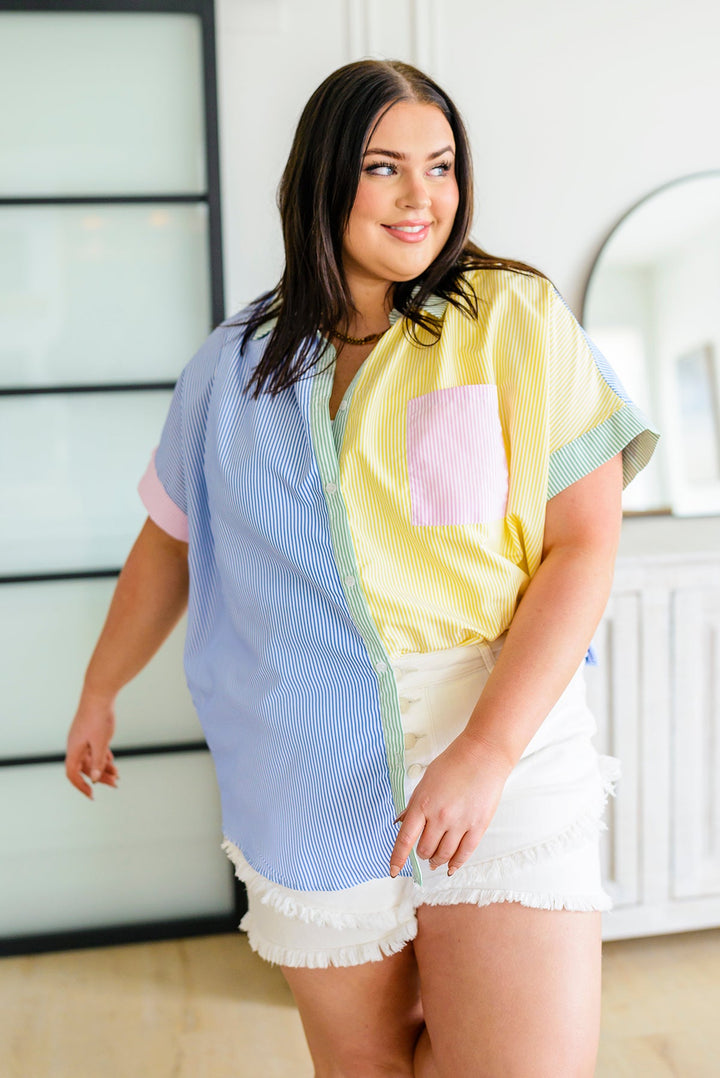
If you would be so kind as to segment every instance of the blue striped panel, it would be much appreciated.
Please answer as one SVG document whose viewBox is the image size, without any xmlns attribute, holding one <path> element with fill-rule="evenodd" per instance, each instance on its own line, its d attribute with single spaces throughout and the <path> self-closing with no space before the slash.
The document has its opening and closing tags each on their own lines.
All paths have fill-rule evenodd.
<svg viewBox="0 0 720 1078">
<path fill-rule="evenodd" d="M 325 497 L 311 436 L 308 380 L 273 397 L 264 393 L 255 401 L 242 389 L 265 344 L 252 341 L 241 358 L 237 330 L 217 330 L 182 373 L 156 456 L 159 479 L 170 495 L 185 489 L 189 522 L 190 597 L 185 655 L 185 674 L 215 763 L 220 791 L 224 832 L 256 870 L 279 885 L 302 890 L 336 890 L 387 875 L 397 828 L 385 747 L 377 677 L 367 647 L 349 609 L 335 559 Z M 413 874 L 409 862 L 401 874 Z"/>
</svg>

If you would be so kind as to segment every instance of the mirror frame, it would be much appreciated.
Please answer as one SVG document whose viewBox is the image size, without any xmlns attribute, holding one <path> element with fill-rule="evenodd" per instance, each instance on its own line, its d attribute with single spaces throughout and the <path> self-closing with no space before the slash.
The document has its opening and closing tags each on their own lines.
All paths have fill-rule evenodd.
<svg viewBox="0 0 720 1078">
<path fill-rule="evenodd" d="M 712 168 L 685 174 L 657 186 L 633 203 L 615 222 L 601 241 L 592 260 L 583 285 L 581 295 L 580 324 L 588 331 L 585 322 L 590 291 L 604 252 L 627 219 L 640 207 L 666 190 L 693 180 L 714 177 L 720 178 L 720 168 Z M 669 505 L 650 509 L 623 509 L 623 516 L 628 518 L 653 517 L 670 517 L 674 519 L 681 519 Z"/>
</svg>

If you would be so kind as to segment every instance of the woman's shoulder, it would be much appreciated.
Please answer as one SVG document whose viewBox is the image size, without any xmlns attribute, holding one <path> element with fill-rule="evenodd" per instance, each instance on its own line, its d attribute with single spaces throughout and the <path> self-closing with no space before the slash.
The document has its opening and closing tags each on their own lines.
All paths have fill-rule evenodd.
<svg viewBox="0 0 720 1078">
<path fill-rule="evenodd" d="M 508 266 L 471 267 L 463 272 L 463 279 L 479 303 L 506 301 L 519 302 L 536 309 L 540 313 L 546 310 L 555 289 L 551 281 L 541 273 L 536 271 L 518 269 Z"/>
<path fill-rule="evenodd" d="M 190 386 L 199 389 L 212 380 L 223 355 L 228 354 L 238 356 L 248 348 L 241 349 L 241 344 L 249 318 L 255 313 L 256 307 L 250 304 L 221 321 L 209 334 L 197 349 L 183 369 L 180 376 Z M 265 326 L 261 326 L 259 330 L 251 335 L 249 345 L 265 336 Z M 272 326 L 268 325 L 267 333 Z"/>
<path fill-rule="evenodd" d="M 475 348 L 483 364 L 488 365 L 488 377 L 511 386 L 517 379 L 524 383 L 531 377 L 543 380 L 547 368 L 550 333 L 552 327 L 554 286 L 551 281 L 540 273 L 503 266 L 470 268 L 464 275 L 464 284 L 472 293 L 476 314 L 471 317 L 465 310 L 452 314 L 450 328 L 467 347 L 469 355 Z"/>
</svg>

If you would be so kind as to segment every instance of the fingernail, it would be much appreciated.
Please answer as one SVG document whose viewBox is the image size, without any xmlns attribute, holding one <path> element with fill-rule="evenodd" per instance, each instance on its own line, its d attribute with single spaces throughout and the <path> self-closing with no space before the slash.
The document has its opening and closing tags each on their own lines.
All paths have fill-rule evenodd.
<svg viewBox="0 0 720 1078">
<path fill-rule="evenodd" d="M 391 865 L 390 870 L 390 874 L 392 878 L 395 878 L 398 874 L 399 870 L 396 865 Z"/>
<path fill-rule="evenodd" d="M 453 866 L 448 868 L 448 876 L 450 876 L 456 871 L 455 866 Z"/>
<path fill-rule="evenodd" d="M 98 781 L 100 777 L 101 773 L 100 771 L 95 769 L 91 771 L 91 780 L 94 782 Z"/>
</svg>

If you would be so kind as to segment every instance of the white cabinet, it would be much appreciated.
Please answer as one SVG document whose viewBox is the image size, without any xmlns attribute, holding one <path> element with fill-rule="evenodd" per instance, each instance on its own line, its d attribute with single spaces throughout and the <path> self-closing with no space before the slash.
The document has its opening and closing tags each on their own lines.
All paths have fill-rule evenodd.
<svg viewBox="0 0 720 1078">
<path fill-rule="evenodd" d="M 720 925 L 720 552 L 716 555 L 639 557 L 618 560 L 612 595 L 595 640 L 600 665 L 587 671 L 589 700 L 598 722 L 598 748 L 620 758 L 624 772 L 607 812 L 608 831 L 602 839 L 604 879 L 616 907 L 604 916 L 604 939 L 665 933 Z"/>
<path fill-rule="evenodd" d="M 683 899 L 720 895 L 720 588 L 711 589 L 692 585 L 678 588 L 674 596 L 673 638 L 674 712 L 676 716 L 672 738 L 671 799 L 673 826 L 671 830 L 672 858 L 671 891 L 674 898 Z"/>
</svg>

